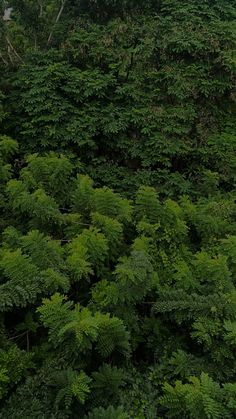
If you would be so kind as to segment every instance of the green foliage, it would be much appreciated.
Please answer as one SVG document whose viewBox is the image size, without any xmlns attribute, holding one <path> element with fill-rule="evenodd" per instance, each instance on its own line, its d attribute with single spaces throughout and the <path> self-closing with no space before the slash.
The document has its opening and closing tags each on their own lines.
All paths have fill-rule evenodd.
<svg viewBox="0 0 236 419">
<path fill-rule="evenodd" d="M 99 282 L 93 289 L 93 300 L 101 306 L 101 307 L 122 305 L 129 304 L 131 308 L 132 305 L 142 300 L 153 285 L 153 268 L 146 254 L 141 251 L 133 251 L 130 256 L 121 258 L 114 273 L 115 279 L 113 282 L 103 281 Z"/>
<path fill-rule="evenodd" d="M 170 384 L 165 384 L 164 389 L 165 394 L 161 400 L 161 404 L 168 408 L 167 417 L 176 417 L 182 415 L 185 417 L 202 418 L 212 418 L 216 419 L 221 417 L 232 418 L 234 414 L 233 405 L 231 406 L 228 402 L 227 389 L 229 388 L 234 389 L 230 385 L 226 384 L 223 389 L 206 374 L 202 373 L 200 379 L 192 377 L 189 384 L 183 384 L 179 380 L 173 388 Z"/>
<path fill-rule="evenodd" d="M 162 200 L 155 189 L 147 186 L 140 187 L 133 201 L 127 200 L 108 188 L 96 188 L 88 175 L 78 174 L 79 166 L 73 156 L 51 154 L 46 156 L 31 156 L 19 173 L 18 179 L 11 179 L 5 184 L 4 195 L 10 199 L 3 205 L 8 213 L 8 222 L 2 236 L 0 271 L 2 275 L 0 308 L 3 314 L 11 311 L 13 328 L 9 328 L 7 317 L 2 317 L 2 332 L 5 354 L 12 339 L 16 340 L 17 350 L 33 359 L 34 367 L 30 369 L 27 361 L 19 372 L 19 380 L 15 390 L 6 359 L 1 366 L 3 412 L 13 412 L 18 401 L 22 406 L 21 413 L 27 410 L 33 387 L 37 395 L 31 407 L 32 416 L 45 410 L 47 418 L 54 411 L 56 416 L 72 417 L 77 411 L 81 417 L 91 414 L 127 415 L 133 417 L 154 419 L 158 414 L 166 416 L 198 416 L 198 400 L 204 392 L 194 387 L 202 373 L 208 374 L 214 384 L 209 396 L 209 407 L 204 400 L 199 415 L 209 417 L 232 416 L 234 403 L 235 333 L 236 312 L 234 236 L 235 222 L 235 203 L 231 194 L 210 196 L 195 200 L 183 195 L 178 202 L 171 199 Z M 175 380 L 183 380 L 181 395 L 193 389 L 193 401 L 189 406 L 188 397 L 175 395 L 175 402 L 169 400 L 167 395 Z M 67 182 L 59 181 L 53 190 L 54 172 L 59 168 Z M 226 388 L 224 395 L 218 397 L 217 388 Z M 185 383 L 193 375 L 193 384 Z M 169 384 L 162 390 L 165 380 Z M 14 317 L 19 312 L 19 319 Z"/>
<path fill-rule="evenodd" d="M 20 350 L 16 345 L 12 345 L 6 350 L 0 349 L 0 399 L 2 399 L 12 387 L 19 383 L 20 380 L 28 374 L 28 370 L 33 366 L 31 360 L 33 355 Z"/>
<path fill-rule="evenodd" d="M 5 250 L 2 255 L 0 263 L 0 267 L 3 272 L 3 276 L 8 280 L 0 285 L 0 290 L 1 294 L 0 301 L 0 307 L 1 311 L 7 311 L 11 310 L 13 306 L 19 307 L 23 307 L 27 306 L 27 303 L 35 301 L 40 290 L 40 285 L 39 272 L 36 266 L 31 262 L 30 258 L 22 254 L 20 250 L 13 251 Z"/>
<path fill-rule="evenodd" d="M 235 176 L 236 172 L 235 97 L 235 4 L 230 0 L 200 1 L 194 0 L 87 0 L 14 0 L 1 2 L 4 19 L 0 19 L 0 119 L 1 123 L 0 156 L 0 418 L 65 419 L 75 418 L 88 419 L 226 418 L 234 418 L 236 409 L 235 371 L 236 367 L 236 227 Z M 12 7 L 10 19 L 6 20 L 6 7 Z"/>
<path fill-rule="evenodd" d="M 113 259 L 118 256 L 123 238 L 123 227 L 121 223 L 117 220 L 110 217 L 108 217 L 97 212 L 96 213 L 92 213 L 92 222 L 104 235 L 107 241 L 110 253 L 110 258 Z"/>
<path fill-rule="evenodd" d="M 69 159 L 64 156 L 58 156 L 53 153 L 48 153 L 50 154 L 44 157 L 36 155 L 32 155 L 27 158 L 27 168 L 22 170 L 22 178 L 27 185 L 28 188 L 35 188 L 35 186 L 40 187 L 45 190 L 46 193 L 54 197 L 59 204 L 63 206 L 66 202 L 66 199 L 69 193 L 68 188 L 68 183 L 70 179 L 72 172 L 73 166 Z"/>
<path fill-rule="evenodd" d="M 128 351 L 129 347 L 128 334 L 121 320 L 110 315 L 97 312 L 93 315 L 88 308 L 81 308 L 79 304 L 71 310 L 73 303 L 69 301 L 63 302 L 64 298 L 57 293 L 50 299 L 45 299 L 42 306 L 38 308 L 44 326 L 49 328 L 49 339 L 55 347 L 61 345 L 68 346 L 69 350 L 78 353 L 78 351 L 85 352 L 92 349 L 92 345 L 95 341 L 95 346 L 99 354 L 103 357 L 107 357 L 116 349 L 122 352 Z"/>
<path fill-rule="evenodd" d="M 107 242 L 104 235 L 100 231 L 94 227 L 90 227 L 89 229 L 85 229 L 79 236 L 72 241 L 70 248 L 72 252 L 72 256 L 74 255 L 79 256 L 80 252 L 84 253 L 88 255 L 88 260 L 91 266 L 99 270 L 99 265 L 102 265 L 106 258 L 108 250 Z"/>
<path fill-rule="evenodd" d="M 161 215 L 161 205 L 158 199 L 157 194 L 154 188 L 148 187 L 141 187 L 138 192 L 137 195 L 136 201 L 137 215 L 138 220 L 143 219 L 143 218 L 147 221 L 153 224 L 159 220 Z"/>
<path fill-rule="evenodd" d="M 0 208 L 1 212 L 4 212 L 5 208 L 6 197 L 5 192 L 5 186 L 8 180 L 11 179 L 12 175 L 12 164 L 11 160 L 13 155 L 17 152 L 18 148 L 18 143 L 10 138 L 6 136 L 0 136 Z M 3 229 L 5 225 L 3 217 L 1 217 L 0 224 L 0 225 Z"/>
<path fill-rule="evenodd" d="M 0 145 L 0 155 L 3 162 L 6 162 L 8 158 L 18 150 L 18 143 L 12 139 L 6 136 L 1 136 Z"/>
<path fill-rule="evenodd" d="M 111 402 L 114 405 L 119 402 L 120 398 L 119 399 L 120 390 L 125 387 L 126 381 L 126 376 L 125 371 L 121 369 L 116 367 L 109 364 L 102 364 L 98 371 L 92 373 L 93 382 L 92 387 L 91 402 L 92 406 L 97 406 L 101 405 L 101 400 L 103 400 L 103 406 L 108 406 Z"/>
<path fill-rule="evenodd" d="M 85 217 L 91 212 L 93 200 L 94 193 L 93 188 L 93 181 L 88 176 L 84 176 L 78 175 L 77 179 L 76 180 L 76 186 L 72 196 L 72 210 L 81 213 Z"/>
<path fill-rule="evenodd" d="M 56 397 L 55 402 L 56 405 L 60 405 L 61 402 L 64 401 L 66 409 L 68 409 L 72 402 L 72 398 L 75 397 L 79 400 L 80 403 L 84 404 L 87 395 L 90 391 L 89 386 L 91 380 L 89 378 L 82 370 L 79 374 L 71 369 L 64 371 L 58 371 L 51 376 L 52 384 L 58 386 L 60 389 Z"/>
<path fill-rule="evenodd" d="M 128 416 L 123 410 L 121 407 L 115 408 L 112 406 L 110 406 L 106 409 L 101 408 L 96 408 L 90 412 L 86 419 L 126 419 L 129 417 Z"/>
<path fill-rule="evenodd" d="M 219 190 L 232 190 L 235 186 L 235 135 L 234 120 L 235 104 L 234 85 L 235 63 L 235 8 L 229 0 L 217 0 L 213 6 L 209 0 L 200 5 L 196 0 L 186 1 L 113 1 L 80 2 L 51 0 L 46 4 L 43 0 L 34 4 L 30 1 L 19 2 L 15 0 L 13 4 L 14 10 L 12 21 L 3 25 L 3 65 L 18 66 L 23 62 L 14 78 L 14 88 L 8 99 L 6 126 L 10 128 L 10 133 L 19 139 L 23 150 L 36 152 L 69 150 L 79 156 L 91 175 L 100 186 L 106 185 L 132 194 L 141 184 L 156 186 L 161 193 L 171 197 L 182 194 L 213 195 Z M 4 83 L 3 92 L 9 93 Z"/>
</svg>

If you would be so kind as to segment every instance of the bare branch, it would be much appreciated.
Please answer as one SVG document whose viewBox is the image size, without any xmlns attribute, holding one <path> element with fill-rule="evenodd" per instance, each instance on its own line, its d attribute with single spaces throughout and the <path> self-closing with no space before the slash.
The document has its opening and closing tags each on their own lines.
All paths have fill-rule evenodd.
<svg viewBox="0 0 236 419">
<path fill-rule="evenodd" d="M 56 18 L 54 25 L 49 35 L 47 43 L 49 45 L 52 39 L 53 33 L 54 28 L 55 26 L 58 22 L 64 9 L 64 8 L 66 1 L 67 0 L 62 0 L 61 7 Z"/>
<path fill-rule="evenodd" d="M 27 331 L 22 332 L 21 334 L 10 337 L 9 336 L 9 340 L 12 340 L 17 339 L 26 335 L 27 333 Z"/>
<path fill-rule="evenodd" d="M 43 14 L 43 6 L 42 1 L 38 0 L 38 2 L 40 10 L 39 14 L 39 18 L 41 18 Z"/>
<path fill-rule="evenodd" d="M 13 51 L 13 52 L 18 59 L 23 63 L 24 63 L 23 59 L 21 57 L 15 49 L 12 44 L 8 36 L 6 36 L 6 40 L 8 45 L 8 53 L 11 51 L 9 50 Z"/>
<path fill-rule="evenodd" d="M 26 334 L 27 346 L 27 352 L 29 352 L 30 346 L 29 338 L 29 334 L 28 330 Z"/>
<path fill-rule="evenodd" d="M 0 57 L 5 65 L 8 65 L 8 63 L 5 59 L 1 53 L 0 52 Z"/>
<path fill-rule="evenodd" d="M 14 66 L 14 62 L 11 55 L 11 49 L 9 45 L 7 47 L 7 51 L 9 59 L 12 65 Z"/>
</svg>

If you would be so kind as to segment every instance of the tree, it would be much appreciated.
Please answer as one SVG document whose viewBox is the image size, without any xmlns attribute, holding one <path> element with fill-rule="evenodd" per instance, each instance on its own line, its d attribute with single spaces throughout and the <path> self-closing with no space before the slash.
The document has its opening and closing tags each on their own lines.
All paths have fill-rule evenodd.
<svg viewBox="0 0 236 419">
<path fill-rule="evenodd" d="M 229 0 L 203 1 L 190 0 L 134 1 L 13 0 L 9 3 L 2 2 L 3 17 L 0 21 L 0 119 L 1 123 L 0 156 L 0 418 L 90 419 L 95 418 L 134 419 L 179 418 L 235 418 L 236 269 L 235 134 L 235 5 Z M 9 20 L 4 12 L 6 7 L 12 7 Z"/>
</svg>

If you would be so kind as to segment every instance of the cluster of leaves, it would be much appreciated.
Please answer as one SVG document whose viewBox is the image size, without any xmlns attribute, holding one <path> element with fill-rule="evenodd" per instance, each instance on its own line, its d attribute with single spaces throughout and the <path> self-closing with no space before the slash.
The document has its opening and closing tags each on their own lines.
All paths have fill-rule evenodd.
<svg viewBox="0 0 236 419">
<path fill-rule="evenodd" d="M 132 201 L 122 197 L 107 187 L 96 188 L 77 159 L 53 152 L 27 156 L 17 178 L 13 177 L 12 153 L 17 153 L 17 143 L 7 137 L 1 137 L 3 179 L 2 190 L 3 224 L 0 253 L 1 282 L 0 287 L 1 335 L 0 367 L 0 395 L 3 401 L 0 417 L 63 418 L 72 417 L 122 419 L 128 418 L 185 417 L 207 418 L 234 417 L 236 388 L 234 383 L 236 363 L 235 353 L 236 333 L 236 253 L 236 208 L 233 194 L 216 194 L 193 201 L 187 196 L 182 196 L 177 202 L 169 198 L 162 201 L 153 187 L 141 186 Z"/>
<path fill-rule="evenodd" d="M 236 13 L 231 0 L 204 1 L 201 5 L 197 0 L 165 0 L 157 2 L 103 0 L 81 2 L 37 1 L 12 1 L 15 13 L 5 29 L 9 32 L 7 36 L 14 48 L 13 53 L 8 44 L 6 53 L 2 52 L 4 61 L 15 52 L 20 54 L 17 70 L 14 66 L 3 78 L 2 89 L 6 95 L 5 106 L 8 113 L 4 124 L 7 134 L 18 139 L 23 152 L 42 152 L 51 150 L 67 152 L 72 149 L 86 166 L 88 172 L 98 186 L 105 185 L 130 194 L 142 184 L 156 186 L 164 196 L 174 197 L 180 194 L 200 195 L 217 189 L 230 191 L 235 185 L 235 159 L 236 141 L 234 125 L 235 105 L 235 21 Z M 19 35 L 14 26 L 19 25 L 23 34 Z M 54 22 L 62 7 L 60 18 L 54 26 Z M 46 41 L 51 33 L 51 42 Z M 38 23 L 31 19 L 32 14 Z"/>
</svg>

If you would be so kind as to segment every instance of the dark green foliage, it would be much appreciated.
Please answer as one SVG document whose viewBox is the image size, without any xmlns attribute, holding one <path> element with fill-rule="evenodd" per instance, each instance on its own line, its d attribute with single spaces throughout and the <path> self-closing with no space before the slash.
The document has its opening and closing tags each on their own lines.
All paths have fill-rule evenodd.
<svg viewBox="0 0 236 419">
<path fill-rule="evenodd" d="M 190 384 L 182 384 L 180 381 L 176 382 L 175 387 L 170 386 L 169 384 L 165 384 L 164 389 L 165 394 L 160 403 L 168 408 L 167 417 L 173 417 L 175 418 L 181 415 L 185 417 L 204 418 L 219 418 L 223 417 L 228 418 L 233 418 L 235 413 L 235 404 L 233 400 L 235 396 L 235 384 L 233 385 L 226 384 L 222 388 L 216 383 L 206 374 L 202 373 L 200 379 L 193 377 L 190 380 Z"/>
<path fill-rule="evenodd" d="M 120 407 L 116 408 L 116 409 L 111 406 L 106 409 L 100 408 L 96 408 L 90 412 L 86 419 L 126 419 L 129 417 L 128 416 Z"/>
<path fill-rule="evenodd" d="M 1 382 L 0 389 L 0 394 L 1 400 L 5 396 L 11 387 L 13 387 L 21 381 L 21 379 L 27 375 L 27 369 L 31 368 L 33 365 L 31 361 L 33 355 L 25 352 L 26 351 L 22 351 L 15 345 L 10 345 L 6 350 L 0 349 L 0 381 Z"/>
<path fill-rule="evenodd" d="M 235 84 L 236 6 L 233 0 L 200 1 L 194 0 L 88 0 L 14 0 L 1 2 L 2 16 L 6 7 L 13 6 L 10 21 L 0 19 L 0 119 L 1 123 L 0 150 L 0 419 L 80 419 L 234 418 L 236 410 L 236 355 L 236 218 L 235 181 L 236 177 Z"/>
<path fill-rule="evenodd" d="M 224 189 L 231 190 L 235 187 L 235 130 L 234 125 L 235 103 L 234 87 L 235 81 L 235 8 L 231 1 L 205 1 L 201 6 L 197 0 L 185 1 L 116 1 L 76 2 L 69 0 L 61 3 L 55 0 L 46 3 L 42 0 L 34 9 L 31 1 L 24 1 L 24 8 L 16 2 L 15 18 L 8 24 L 7 31 L 14 48 L 10 53 L 14 64 L 18 59 L 14 51 L 22 50 L 24 63 L 14 75 L 13 91 L 7 95 L 6 106 L 8 113 L 5 123 L 6 130 L 17 138 L 23 151 L 40 152 L 55 150 L 73 152 L 86 164 L 86 168 L 97 184 L 109 186 L 129 194 L 141 184 L 154 185 L 166 196 L 174 196 L 182 194 L 208 195 Z M 53 26 L 62 3 L 66 3 L 59 21 Z M 30 13 L 37 20 L 27 33 Z M 3 82 L 3 92 L 8 93 L 8 87 Z M 53 33 L 51 42 L 46 42 L 49 34 Z M 4 54 L 3 58 L 8 61 L 9 57 Z M 23 35 L 25 42 L 19 42 Z M 39 19 L 41 3 L 42 15 Z"/>
</svg>

